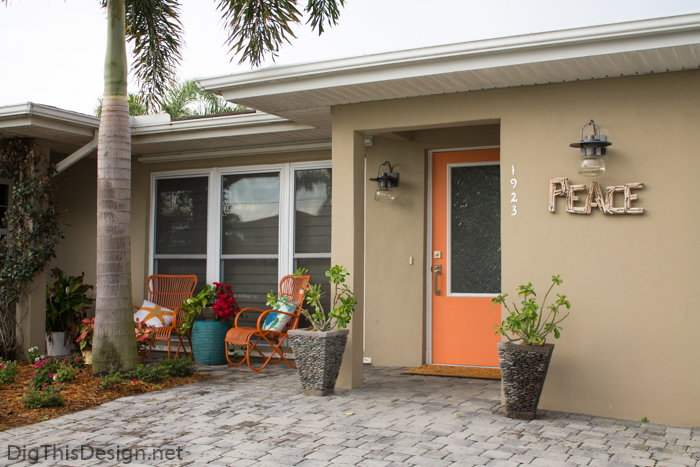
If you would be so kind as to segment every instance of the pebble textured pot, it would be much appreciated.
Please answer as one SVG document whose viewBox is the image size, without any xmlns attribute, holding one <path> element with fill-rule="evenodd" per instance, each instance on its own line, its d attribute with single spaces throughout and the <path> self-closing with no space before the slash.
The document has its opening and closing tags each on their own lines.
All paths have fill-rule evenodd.
<svg viewBox="0 0 700 467">
<path fill-rule="evenodd" d="M 229 329 L 228 325 L 217 321 L 197 321 L 193 324 L 192 331 L 192 346 L 195 362 L 205 365 L 223 365 L 227 363 L 226 358 L 226 350 L 225 337 Z"/>
<path fill-rule="evenodd" d="M 323 332 L 300 330 L 292 330 L 288 332 L 290 344 L 294 353 L 303 391 L 305 395 L 324 396 L 333 393 L 341 365 L 349 331 L 346 329 Z"/>
<path fill-rule="evenodd" d="M 510 418 L 532 420 L 536 415 L 538 405 L 554 346 L 552 343 L 541 346 L 524 345 L 510 342 L 499 342 L 498 349 L 502 379 L 502 385 L 506 403 L 506 416 Z"/>
</svg>

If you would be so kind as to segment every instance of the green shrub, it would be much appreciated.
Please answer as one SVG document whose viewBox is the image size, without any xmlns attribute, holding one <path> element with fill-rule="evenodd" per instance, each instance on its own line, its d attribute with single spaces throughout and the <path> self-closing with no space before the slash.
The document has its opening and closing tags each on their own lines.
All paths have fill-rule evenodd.
<svg viewBox="0 0 700 467">
<path fill-rule="evenodd" d="M 44 360 L 40 360 L 33 365 L 35 369 L 35 373 L 31 375 L 30 384 L 34 390 L 42 390 L 48 388 L 53 383 L 55 374 L 59 371 L 60 365 L 56 358 L 45 358 Z"/>
<path fill-rule="evenodd" d="M 66 357 L 60 358 L 59 356 L 58 364 L 78 368 L 85 368 L 85 363 L 84 359 L 82 355 L 78 353 L 74 353 L 71 355 Z"/>
<path fill-rule="evenodd" d="M 110 372 L 109 374 L 102 377 L 102 381 L 100 386 L 103 390 L 112 388 L 124 382 L 125 380 L 125 376 L 118 372 Z"/>
<path fill-rule="evenodd" d="M 143 382 L 152 383 L 160 381 L 168 376 L 168 370 L 166 367 L 159 365 L 138 365 L 136 369 L 126 373 L 126 379 L 133 380 L 135 379 Z"/>
<path fill-rule="evenodd" d="M 196 364 L 194 360 L 190 358 L 177 358 L 172 360 L 163 359 L 158 362 L 158 366 L 165 368 L 168 376 L 175 377 L 185 377 L 193 375 L 196 371 Z"/>
<path fill-rule="evenodd" d="M 16 374 L 17 362 L 13 361 L 5 361 L 0 358 L 0 385 L 11 384 L 14 380 Z"/>
<path fill-rule="evenodd" d="M 38 408 L 60 406 L 64 405 L 65 397 L 60 392 L 60 387 L 50 386 L 43 390 L 38 390 L 30 389 L 25 391 L 24 395 L 19 401 L 27 408 L 37 409 Z"/>
<path fill-rule="evenodd" d="M 55 375 L 55 381 L 62 382 L 69 382 L 75 379 L 78 368 L 73 366 L 61 365 L 59 369 Z"/>
<path fill-rule="evenodd" d="M 33 365 L 34 364 L 38 361 L 42 360 L 46 358 L 46 356 L 42 355 L 37 346 L 30 348 L 26 353 L 27 362 Z"/>
</svg>

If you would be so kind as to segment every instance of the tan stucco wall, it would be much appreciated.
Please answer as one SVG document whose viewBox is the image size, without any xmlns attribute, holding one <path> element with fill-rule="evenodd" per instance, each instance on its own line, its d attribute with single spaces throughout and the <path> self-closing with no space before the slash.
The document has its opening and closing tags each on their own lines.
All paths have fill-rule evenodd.
<svg viewBox="0 0 700 467">
<path fill-rule="evenodd" d="M 61 217 L 61 221 L 65 224 L 62 229 L 64 237 L 59 243 L 57 249 L 57 257 L 52 263 L 52 267 L 59 267 L 70 275 L 78 275 L 85 271 L 85 282 L 92 285 L 96 284 L 96 267 L 97 205 L 96 198 L 97 176 L 97 162 L 95 158 L 87 159 L 81 160 L 56 177 L 56 197 Z"/>
<path fill-rule="evenodd" d="M 539 408 L 640 420 L 644 416 L 655 422 L 700 426 L 700 376 L 695 339 L 700 325 L 699 282 L 700 247 L 696 241 L 700 195 L 693 184 L 700 165 L 695 135 L 700 117 L 700 71 L 486 91 L 340 106 L 333 109 L 334 135 L 357 131 L 369 134 L 388 128 L 395 130 L 442 126 L 495 119 L 500 120 L 502 179 L 502 290 L 513 294 L 515 286 L 531 280 L 542 294 L 552 274 L 560 274 L 565 281 L 560 291 L 569 297 L 573 311 L 557 344 Z M 419 358 L 412 341 L 424 338 L 417 303 L 408 308 L 393 303 L 414 300 L 424 288 L 423 238 L 416 230 L 424 225 L 424 183 L 420 183 L 421 163 L 417 143 L 386 144 L 386 152 L 380 155 L 383 142 L 378 138 L 375 147 L 367 150 L 369 174 L 386 158 L 404 165 L 395 205 L 378 206 L 369 198 L 367 214 L 367 332 L 366 355 L 371 351 L 374 364 L 410 364 Z M 598 178 L 602 186 L 638 182 L 646 183 L 636 203 L 647 211 L 643 216 L 605 216 L 597 211 L 587 216 L 566 213 L 561 199 L 556 214 L 548 213 L 548 178 L 565 175 L 574 183 L 590 184 L 591 180 L 576 175 L 577 151 L 567 146 L 580 138 L 580 127 L 593 117 L 613 143 L 605 175 Z M 517 181 L 518 216 L 510 217 L 510 169 L 514 164 Z M 372 268 L 369 263 L 382 251 L 387 251 Z M 418 261 L 411 270 L 408 265 L 409 254 Z M 343 195 L 335 189 L 334 199 Z"/>
<path fill-rule="evenodd" d="M 368 178 L 376 176 L 379 165 L 388 160 L 400 175 L 400 184 L 394 191 L 396 199 L 391 203 L 377 203 L 373 198 L 377 183 L 368 181 L 366 187 L 366 228 L 365 349 L 364 355 L 371 358 L 374 366 L 420 366 L 425 360 L 425 286 L 425 252 L 426 180 L 427 174 L 426 153 L 428 149 L 492 146 L 499 144 L 499 124 L 415 131 L 410 134 L 411 141 L 397 141 L 381 135 L 374 135 L 372 146 L 365 149 Z M 401 345 L 388 344 L 387 329 L 395 336 L 404 336 Z"/>
</svg>

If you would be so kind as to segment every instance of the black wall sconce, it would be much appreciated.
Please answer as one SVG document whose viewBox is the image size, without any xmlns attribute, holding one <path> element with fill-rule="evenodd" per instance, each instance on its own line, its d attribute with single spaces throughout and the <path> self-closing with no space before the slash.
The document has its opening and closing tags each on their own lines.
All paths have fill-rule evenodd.
<svg viewBox="0 0 700 467">
<path fill-rule="evenodd" d="M 601 156 L 606 155 L 606 147 L 613 144 L 606 140 L 606 136 L 600 134 L 599 126 L 592 120 L 581 128 L 581 142 L 570 143 L 570 147 L 580 148 L 580 152 L 581 160 L 579 161 L 577 171 L 579 175 L 591 177 L 599 176 L 605 172 L 605 163 Z M 589 125 L 593 127 L 594 135 L 583 136 L 584 129 Z"/>
<path fill-rule="evenodd" d="M 377 176 L 369 179 L 371 181 L 376 181 L 378 188 L 374 195 L 375 201 L 384 202 L 389 202 L 394 200 L 394 192 L 390 189 L 397 187 L 399 182 L 399 173 L 393 171 L 391 164 L 387 161 L 379 166 Z M 389 172 L 382 173 L 381 170 L 383 166 L 388 166 Z"/>
</svg>

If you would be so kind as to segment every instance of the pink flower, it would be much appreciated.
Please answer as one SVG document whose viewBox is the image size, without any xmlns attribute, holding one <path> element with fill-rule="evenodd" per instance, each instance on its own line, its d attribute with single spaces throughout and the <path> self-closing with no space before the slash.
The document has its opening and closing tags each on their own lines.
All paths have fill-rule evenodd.
<svg viewBox="0 0 700 467">
<path fill-rule="evenodd" d="M 30 375 L 30 378 L 33 378 L 34 376 L 34 374 Z"/>
<path fill-rule="evenodd" d="M 132 379 L 131 383 L 134 383 L 138 381 L 135 377 L 134 379 Z"/>
<path fill-rule="evenodd" d="M 55 375 L 50 373 L 48 373 L 49 378 L 54 378 Z"/>
</svg>

